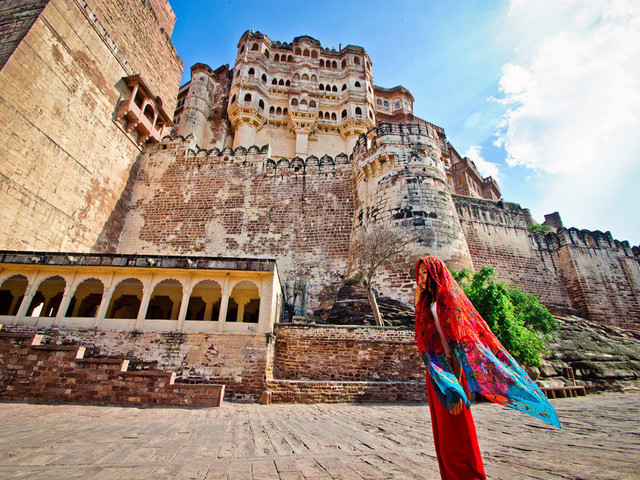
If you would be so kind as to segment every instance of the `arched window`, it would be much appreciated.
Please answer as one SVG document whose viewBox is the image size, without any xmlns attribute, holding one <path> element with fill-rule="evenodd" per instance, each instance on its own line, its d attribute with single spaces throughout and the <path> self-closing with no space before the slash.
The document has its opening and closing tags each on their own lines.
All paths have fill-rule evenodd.
<svg viewBox="0 0 640 480">
<path fill-rule="evenodd" d="M 297 73 L 295 73 L 293 77 L 294 80 L 300 80 L 300 75 Z"/>
<path fill-rule="evenodd" d="M 317 82 L 317 77 L 314 75 L 312 75 L 310 80 L 313 82 Z"/>
<path fill-rule="evenodd" d="M 333 61 L 332 63 L 332 67 L 333 69 L 337 69 L 337 61 Z"/>
<path fill-rule="evenodd" d="M 253 76 L 255 74 L 255 70 L 252 68 L 251 67 L 248 71 L 248 75 L 251 76 Z"/>
<path fill-rule="evenodd" d="M 297 106 L 298 104 L 298 100 L 295 98 L 294 97 L 291 101 L 291 105 L 293 106 Z"/>
<path fill-rule="evenodd" d="M 309 81 L 309 77 L 308 74 L 305 73 L 303 74 L 301 79 L 304 81 Z"/>
<path fill-rule="evenodd" d="M 335 121 L 337 120 L 337 116 L 335 112 L 334 112 L 332 113 L 331 114 L 331 120 Z"/>
<path fill-rule="evenodd" d="M 283 115 L 287 115 L 288 113 L 288 108 L 285 107 L 283 110 Z"/>
<path fill-rule="evenodd" d="M 252 47 L 252 51 L 258 51 L 259 47 L 258 48 L 258 44 L 253 44 Z"/>
<path fill-rule="evenodd" d="M 356 107 L 355 110 L 355 114 L 358 115 L 362 115 L 362 111 L 360 107 Z"/>
<path fill-rule="evenodd" d="M 16 315 L 19 309 L 28 285 L 28 279 L 23 275 L 17 274 L 10 277 L 3 282 L 0 291 L 0 315 Z"/>
<path fill-rule="evenodd" d="M 314 49 L 311 53 L 311 58 L 313 59 L 317 59 L 318 57 L 318 52 L 315 50 Z"/>
<path fill-rule="evenodd" d="M 287 62 L 292 62 L 293 60 L 293 56 L 291 55 L 290 54 L 287 58 Z"/>
<path fill-rule="evenodd" d="M 284 86 L 285 83 L 283 79 L 281 79 L 278 81 L 278 85 L 283 86 Z"/>
<path fill-rule="evenodd" d="M 307 49 L 306 48 L 303 52 L 303 56 L 308 57 L 310 56 L 310 51 Z"/>
<path fill-rule="evenodd" d="M 354 85 L 359 88 L 361 87 L 361 85 L 359 81 L 356 81 Z"/>
<path fill-rule="evenodd" d="M 245 50 L 245 45 L 242 45 L 240 49 L 240 53 L 243 53 Z"/>
<path fill-rule="evenodd" d="M 146 319 L 169 320 L 177 320 L 181 303 L 183 290 L 181 283 L 174 279 L 167 279 L 159 283 L 154 289 L 150 299 L 145 317 Z"/>
<path fill-rule="evenodd" d="M 329 112 L 325 112 L 324 117 L 327 120 L 331 119 L 330 118 L 330 114 Z"/>
<path fill-rule="evenodd" d="M 294 53 L 297 55 L 301 55 L 302 53 L 300 48 L 299 47 L 295 49 Z"/>
<path fill-rule="evenodd" d="M 382 101 L 381 99 L 377 99 L 377 102 L 376 102 L 378 106 L 382 106 Z"/>
<path fill-rule="evenodd" d="M 290 86 L 291 83 L 290 80 L 286 80 L 285 85 L 286 86 Z"/>
<path fill-rule="evenodd" d="M 282 114 L 282 110 L 281 107 L 277 107 L 276 112 L 275 111 L 276 115 L 280 115 Z"/>
<path fill-rule="evenodd" d="M 347 109 L 343 110 L 341 114 L 341 118 L 343 118 L 343 119 L 347 117 L 347 110 L 345 110 Z"/>
<path fill-rule="evenodd" d="M 300 105 L 305 105 L 305 107 L 308 103 L 307 100 L 303 98 L 300 102 Z"/>
<path fill-rule="evenodd" d="M 265 105 L 264 101 L 261 98 L 258 103 L 258 105 L 260 109 L 264 109 Z"/>
<path fill-rule="evenodd" d="M 335 92 L 339 91 L 337 90 L 337 86 L 333 85 L 332 87 L 332 91 Z"/>
<path fill-rule="evenodd" d="M 277 85 L 278 81 L 277 83 L 277 79 L 273 78 L 271 83 L 273 84 L 271 85 Z"/>
<path fill-rule="evenodd" d="M 384 106 L 385 108 L 389 108 L 389 103 L 386 99 L 384 102 Z"/>
<path fill-rule="evenodd" d="M 278 62 L 280 61 L 280 57 L 279 54 L 275 54 L 274 58 L 274 62 Z"/>
<path fill-rule="evenodd" d="M 309 103 L 309 107 L 314 108 L 317 106 L 316 102 L 313 100 L 312 99 Z"/>
<path fill-rule="evenodd" d="M 139 279 L 129 278 L 120 282 L 114 290 L 106 313 L 105 318 L 135 319 L 138 315 L 138 312 L 143 294 L 143 284 Z"/>
<path fill-rule="evenodd" d="M 262 77 L 261 76 L 263 82 L 265 83 L 267 82 L 267 78 L 266 74 L 263 74 Z"/>
<path fill-rule="evenodd" d="M 276 114 L 275 113 L 275 109 L 272 105 L 269 110 L 269 114 L 272 115 Z"/>
<path fill-rule="evenodd" d="M 360 63 L 360 58 L 358 57 L 354 57 L 354 64 L 359 65 Z"/>
<path fill-rule="evenodd" d="M 323 113 L 324 112 L 320 111 L 318 113 L 318 117 L 321 121 L 324 118 Z"/>
<path fill-rule="evenodd" d="M 244 101 L 247 102 L 251 102 L 252 98 L 251 94 L 246 94 L 244 98 Z"/>
<path fill-rule="evenodd" d="M 218 321 L 222 294 L 221 287 L 215 280 L 202 280 L 194 287 L 190 296 L 185 319 L 188 321 Z"/>
<path fill-rule="evenodd" d="M 266 50 L 264 52 L 265 57 L 268 58 L 269 58 L 269 52 L 270 51 Z"/>
<path fill-rule="evenodd" d="M 396 101 L 394 104 L 394 110 L 400 109 L 401 107 L 401 103 L 400 101 Z"/>
<path fill-rule="evenodd" d="M 341 67 L 344 68 L 346 67 L 347 63 L 346 59 L 343 59 L 341 63 Z"/>
<path fill-rule="evenodd" d="M 323 91 L 324 91 L 324 85 L 322 84 L 320 84 L 319 87 L 320 90 Z"/>
<path fill-rule="evenodd" d="M 343 84 L 341 90 L 342 91 L 343 91 L 347 89 L 347 85 L 345 84 Z"/>
<path fill-rule="evenodd" d="M 322 69 L 323 67 L 324 69 L 325 63 L 323 59 L 320 59 L 319 64 L 319 65 Z"/>
<path fill-rule="evenodd" d="M 234 94 L 231 100 L 231 103 L 235 103 L 236 101 L 237 96 Z"/>
</svg>

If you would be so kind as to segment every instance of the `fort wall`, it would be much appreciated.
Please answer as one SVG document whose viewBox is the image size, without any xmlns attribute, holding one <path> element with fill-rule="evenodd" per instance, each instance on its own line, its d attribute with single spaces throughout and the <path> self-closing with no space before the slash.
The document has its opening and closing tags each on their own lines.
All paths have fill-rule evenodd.
<svg viewBox="0 0 640 480">
<path fill-rule="evenodd" d="M 162 32 L 149 4 L 139 2 L 134 5 L 116 0 L 87 3 L 81 0 L 51 0 L 17 46 L 0 72 L 0 128 L 2 132 L 0 178 L 0 220 L 10 234 L 2 237 L 0 247 L 21 250 L 88 251 L 99 241 L 109 242 L 114 239 L 102 238 L 105 225 L 110 218 L 121 216 L 124 212 L 116 208 L 131 178 L 140 149 L 133 138 L 113 119 L 119 101 L 131 94 L 122 79 L 134 73 L 142 73 L 153 93 L 172 106 L 183 66 L 166 34 Z"/>
<path fill-rule="evenodd" d="M 133 252 L 159 254 L 201 254 L 209 256 L 237 256 L 276 257 L 287 301 L 299 308 L 296 314 L 304 314 L 306 308 L 330 307 L 334 296 L 346 273 L 353 215 L 353 183 L 350 160 L 345 156 L 285 160 L 269 159 L 268 146 L 231 149 L 193 150 L 195 144 L 177 138 L 150 148 L 143 158 L 140 172 L 118 248 L 121 253 Z"/>
</svg>

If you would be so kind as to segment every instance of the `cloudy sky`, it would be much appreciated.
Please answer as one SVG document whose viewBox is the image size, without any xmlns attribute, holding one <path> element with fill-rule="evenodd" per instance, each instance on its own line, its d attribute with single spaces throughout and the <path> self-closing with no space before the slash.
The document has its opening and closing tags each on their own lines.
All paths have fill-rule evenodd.
<svg viewBox="0 0 640 480">
<path fill-rule="evenodd" d="M 308 34 L 330 48 L 351 44 L 365 47 L 373 63 L 374 84 L 385 87 L 404 85 L 415 97 L 414 114 L 443 128 L 457 152 L 474 160 L 483 175 L 497 177 L 504 199 L 531 209 L 534 218 L 541 223 L 546 213 L 559 211 L 566 226 L 612 232 L 614 238 L 640 244 L 640 57 L 640 0 L 564 0 L 454 1 L 450 0 L 342 1 L 325 0 L 321 2 L 169 0 L 178 18 L 172 39 L 185 65 L 184 83 L 189 79 L 189 67 L 198 61 L 214 67 L 234 62 L 238 40 L 246 29 L 259 30 L 273 40 L 290 41 L 296 36 Z"/>
</svg>

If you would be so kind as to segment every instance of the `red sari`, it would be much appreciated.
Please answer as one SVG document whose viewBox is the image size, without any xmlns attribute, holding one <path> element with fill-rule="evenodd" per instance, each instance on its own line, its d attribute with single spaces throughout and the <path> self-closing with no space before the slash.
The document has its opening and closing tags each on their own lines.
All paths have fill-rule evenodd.
<svg viewBox="0 0 640 480">
<path fill-rule="evenodd" d="M 470 408 L 464 407 L 462 412 L 456 415 L 449 413 L 437 394 L 427 370 L 426 379 L 428 400 L 431 417 L 435 447 L 442 480 L 467 480 L 486 479 L 474 423 Z M 416 338 L 418 342 L 418 347 L 421 354 L 428 350 L 432 353 L 444 355 L 444 349 L 437 330 L 433 316 L 428 308 L 417 308 L 415 320 Z M 467 393 L 466 383 L 463 379 L 463 385 Z"/>
</svg>

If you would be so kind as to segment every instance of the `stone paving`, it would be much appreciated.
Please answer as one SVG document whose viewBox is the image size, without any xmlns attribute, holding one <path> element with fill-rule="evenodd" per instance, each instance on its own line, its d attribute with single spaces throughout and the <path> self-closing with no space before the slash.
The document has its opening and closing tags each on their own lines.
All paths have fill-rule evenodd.
<svg viewBox="0 0 640 480">
<path fill-rule="evenodd" d="M 1 403 L 0 408 L 0 479 L 160 479 L 164 478 L 226 480 L 309 480 L 439 479 L 427 405 L 267 405 L 226 403 L 219 409 L 135 408 Z M 563 425 L 561 431 L 528 416 L 490 403 L 475 404 L 473 409 L 488 477 L 492 479 L 640 479 L 640 392 L 621 394 L 604 394 L 553 401 Z"/>
</svg>

